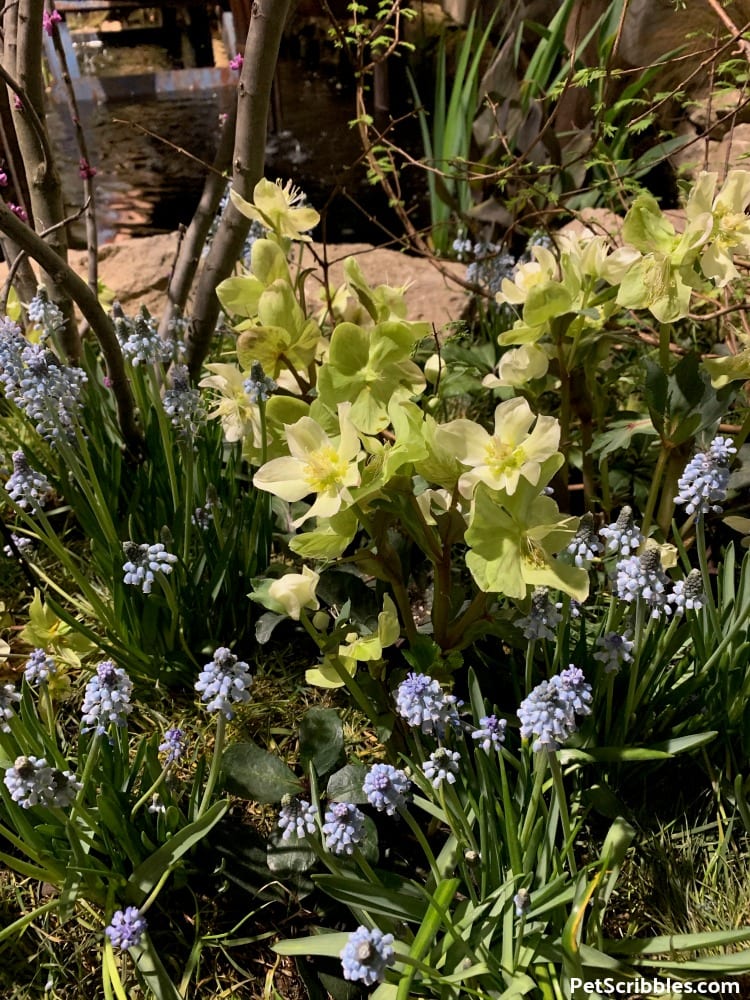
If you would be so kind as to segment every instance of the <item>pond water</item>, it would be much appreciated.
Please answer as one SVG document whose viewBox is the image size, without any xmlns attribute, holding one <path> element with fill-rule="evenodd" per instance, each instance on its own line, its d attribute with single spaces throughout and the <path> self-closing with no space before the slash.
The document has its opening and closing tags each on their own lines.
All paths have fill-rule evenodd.
<svg viewBox="0 0 750 1000">
<path fill-rule="evenodd" d="M 96 186 L 98 221 L 101 242 L 176 230 L 179 223 L 188 224 L 200 196 L 205 173 L 202 163 L 212 162 L 219 133 L 219 119 L 235 97 L 232 87 L 214 91 L 81 106 L 81 119 L 86 132 L 91 163 L 97 168 Z M 309 201 L 320 211 L 331 200 L 325 213 L 326 238 L 331 242 L 362 241 L 382 243 L 388 240 L 374 219 L 389 227 L 397 225 L 379 189 L 368 184 L 362 164 L 352 168 L 362 155 L 356 134 L 346 125 L 353 116 L 353 96 L 346 88 L 327 77 L 304 71 L 298 62 L 282 60 L 277 75 L 282 116 L 275 131 L 269 135 L 266 150 L 266 176 L 292 180 L 306 192 Z M 50 109 L 50 127 L 56 147 L 60 150 L 64 189 L 69 212 L 81 204 L 82 194 L 78 171 L 79 155 L 67 109 L 57 104 Z M 409 197 L 416 202 L 422 197 L 416 175 Z M 417 129 L 412 125 L 405 138 L 412 143 Z M 75 241 L 82 240 L 83 228 L 79 225 L 74 232 Z"/>
</svg>

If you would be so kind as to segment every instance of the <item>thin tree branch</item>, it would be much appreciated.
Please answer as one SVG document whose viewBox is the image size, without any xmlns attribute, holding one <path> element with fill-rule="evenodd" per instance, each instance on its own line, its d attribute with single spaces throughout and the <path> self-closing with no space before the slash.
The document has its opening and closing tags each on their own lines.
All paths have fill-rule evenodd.
<svg viewBox="0 0 750 1000">
<path fill-rule="evenodd" d="M 267 127 L 272 83 L 283 29 L 292 0 L 255 0 L 252 6 L 242 71 L 238 87 L 237 123 L 233 159 L 233 187 L 245 200 L 251 200 L 254 186 L 263 177 Z M 213 337 L 219 313 L 219 303 L 216 294 L 216 286 L 231 274 L 249 230 L 250 221 L 229 202 L 222 216 L 199 279 L 186 341 L 186 362 L 193 377 L 198 374 Z"/>
<path fill-rule="evenodd" d="M 75 302 L 97 338 L 106 363 L 107 373 L 117 407 L 119 423 L 125 444 L 135 460 L 142 460 L 144 453 L 143 439 L 135 421 L 135 407 L 124 365 L 122 353 L 112 322 L 100 305 L 97 297 L 87 285 L 41 236 L 24 223 L 4 204 L 0 203 L 0 229 L 45 270 L 53 282 L 58 286 Z"/>
</svg>

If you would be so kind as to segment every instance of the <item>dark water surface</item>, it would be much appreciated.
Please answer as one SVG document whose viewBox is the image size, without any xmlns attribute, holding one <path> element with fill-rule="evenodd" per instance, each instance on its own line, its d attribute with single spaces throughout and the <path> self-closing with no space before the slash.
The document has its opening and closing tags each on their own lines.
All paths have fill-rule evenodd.
<svg viewBox="0 0 750 1000">
<path fill-rule="evenodd" d="M 235 98 L 232 87 L 215 91 L 81 106 L 81 118 L 87 137 L 91 162 L 96 168 L 97 211 L 101 242 L 172 231 L 181 223 L 188 224 L 199 198 L 206 171 L 199 161 L 211 163 L 218 138 L 220 116 Z M 338 184 L 347 191 L 336 195 L 325 217 L 327 239 L 333 242 L 362 241 L 382 243 L 388 240 L 373 218 L 390 227 L 396 225 L 380 191 L 368 184 L 362 165 L 351 169 L 362 155 L 357 135 L 347 124 L 354 115 L 353 95 L 332 80 L 305 72 L 299 64 L 287 60 L 279 66 L 280 117 L 266 144 L 266 175 L 291 179 L 305 191 L 311 204 L 321 211 Z M 66 201 L 71 212 L 81 205 L 82 195 L 78 169 L 79 154 L 66 107 L 57 105 L 50 109 L 50 127 L 55 147 L 60 153 Z M 137 125 L 145 127 L 152 135 L 145 134 Z M 82 239 L 82 225 L 75 228 Z"/>
</svg>

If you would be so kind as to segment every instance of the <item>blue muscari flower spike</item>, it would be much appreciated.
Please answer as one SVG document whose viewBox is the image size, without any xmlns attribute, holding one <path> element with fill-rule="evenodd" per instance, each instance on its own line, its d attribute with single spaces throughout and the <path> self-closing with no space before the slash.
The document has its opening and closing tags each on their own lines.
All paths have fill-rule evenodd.
<svg viewBox="0 0 750 1000">
<path fill-rule="evenodd" d="M 706 596 L 701 572 L 696 569 L 692 569 L 686 578 L 675 583 L 670 599 L 676 614 L 682 614 L 686 610 L 699 610 L 705 606 Z"/>
<path fill-rule="evenodd" d="M 251 403 L 256 404 L 259 402 L 267 402 L 271 395 L 278 387 L 277 383 L 273 379 L 266 375 L 261 364 L 257 361 L 253 361 L 251 367 L 250 375 L 243 385 L 244 390 Z"/>
<path fill-rule="evenodd" d="M 392 815 L 399 809 L 405 806 L 411 783 L 405 772 L 385 763 L 376 763 L 370 769 L 364 779 L 363 790 L 372 806 L 379 811 L 385 811 L 388 816 Z"/>
<path fill-rule="evenodd" d="M 473 740 L 482 741 L 477 743 L 487 754 L 493 749 L 499 751 L 502 743 L 504 742 L 507 723 L 505 719 L 499 719 L 493 714 L 491 715 L 482 717 L 479 721 L 479 728 L 473 731 L 471 735 Z"/>
<path fill-rule="evenodd" d="M 697 452 L 685 468 L 678 482 L 678 493 L 674 500 L 674 504 L 684 504 L 686 513 L 699 518 L 710 512 L 721 513 L 730 475 L 728 465 L 737 450 L 730 438 L 717 436 L 707 450 Z"/>
<path fill-rule="evenodd" d="M 6 770 L 3 779 L 12 800 L 22 808 L 27 809 L 50 801 L 52 797 L 52 769 L 47 763 L 46 759 L 33 756 L 19 756 L 11 767 Z"/>
<path fill-rule="evenodd" d="M 177 556 L 166 551 L 164 544 L 160 543 L 150 544 L 146 543 L 142 544 L 126 541 L 123 545 L 123 550 L 126 560 L 122 567 L 124 575 L 123 582 L 128 585 L 140 587 L 144 594 L 151 594 L 156 572 L 166 575 L 171 574 L 174 565 L 178 560 Z"/>
<path fill-rule="evenodd" d="M 185 735 L 182 729 L 176 727 L 172 727 L 165 731 L 163 741 L 158 748 L 159 752 L 166 755 L 165 760 L 165 765 L 168 766 L 177 762 L 184 756 L 186 748 Z"/>
<path fill-rule="evenodd" d="M 350 981 L 361 981 L 369 987 L 383 980 L 386 967 L 393 962 L 396 955 L 392 946 L 394 938 L 392 934 L 384 934 L 377 928 L 370 929 L 360 925 L 349 937 L 347 942 L 340 954 L 344 979 Z"/>
<path fill-rule="evenodd" d="M 121 950 L 126 950 L 139 944 L 147 928 L 147 922 L 136 907 L 130 906 L 123 910 L 119 910 L 114 913 L 110 923 L 105 929 L 105 933 L 114 948 Z"/>
<path fill-rule="evenodd" d="M 307 835 L 315 834 L 317 827 L 317 809 L 306 800 L 292 797 L 288 794 L 282 797 L 278 820 L 278 825 L 282 831 L 282 840 L 289 841 L 294 835 L 299 839 L 303 839 Z"/>
<path fill-rule="evenodd" d="M 30 321 L 41 328 L 42 332 L 45 337 L 61 332 L 65 326 L 63 313 L 56 304 L 51 302 L 44 286 L 38 288 L 36 295 L 32 298 L 27 307 L 27 316 Z"/>
<path fill-rule="evenodd" d="M 430 756 L 423 766 L 424 774 L 436 789 L 445 781 L 449 784 L 455 784 L 455 775 L 459 772 L 460 753 L 448 749 L 444 747 L 438 747 Z"/>
<path fill-rule="evenodd" d="M 632 509 L 626 505 L 621 510 L 616 522 L 610 524 L 601 528 L 599 533 L 605 540 L 605 550 L 608 555 L 614 553 L 623 558 L 635 553 L 643 542 L 643 537 L 639 528 L 635 525 Z"/>
<path fill-rule="evenodd" d="M 180 436 L 194 436 L 207 417 L 199 390 L 191 387 L 188 367 L 183 364 L 175 364 L 172 371 L 172 387 L 164 393 L 162 403 L 164 410 Z"/>
<path fill-rule="evenodd" d="M 201 694 L 201 698 L 209 712 L 221 712 L 227 720 L 231 720 L 235 714 L 232 705 L 249 702 L 250 698 L 250 691 L 253 681 L 248 663 L 240 660 L 227 647 L 220 647 L 214 652 L 212 661 L 205 664 L 194 687 Z"/>
<path fill-rule="evenodd" d="M 6 484 L 6 489 L 10 498 L 23 509 L 29 509 L 34 513 L 38 512 L 53 495 L 53 488 L 43 473 L 37 472 L 31 468 L 23 451 L 19 450 L 12 453 L 13 467 L 13 472 Z"/>
<path fill-rule="evenodd" d="M 325 812 L 325 820 L 322 830 L 325 840 L 325 847 L 335 855 L 349 855 L 353 854 L 355 847 L 361 843 L 364 835 L 364 815 L 355 805 L 343 802 L 333 802 Z"/>
<path fill-rule="evenodd" d="M 452 695 L 445 694 L 438 681 L 424 674 L 410 673 L 398 687 L 396 694 L 396 706 L 399 713 L 411 726 L 420 728 L 423 733 L 442 736 L 447 727 L 457 727 L 459 723 L 457 708 L 457 699 Z"/>
<path fill-rule="evenodd" d="M 51 676 L 56 673 L 56 666 L 53 658 L 47 654 L 45 649 L 37 648 L 32 651 L 25 666 L 24 677 L 27 682 L 30 686 L 38 686 L 39 684 L 48 682 Z"/>
<path fill-rule="evenodd" d="M 581 670 L 572 666 L 549 680 L 542 681 L 522 702 L 518 710 L 518 716 L 521 722 L 520 734 L 523 739 L 534 737 L 533 751 L 558 749 L 577 729 L 576 717 L 591 714 L 592 691 Z"/>
<path fill-rule="evenodd" d="M 10 727 L 8 723 L 15 713 L 12 706 L 21 702 L 21 695 L 12 683 L 5 683 L 0 686 L 0 732 L 6 733 L 10 732 Z"/>
<path fill-rule="evenodd" d="M 646 607 L 650 608 L 652 618 L 658 618 L 662 611 L 669 615 L 672 610 L 669 604 L 668 586 L 670 582 L 661 565 L 661 556 L 658 548 L 651 548 L 642 552 L 640 556 L 632 555 L 619 561 L 616 565 L 615 585 L 618 597 L 629 604 L 642 599 Z"/>
<path fill-rule="evenodd" d="M 109 659 L 98 664 L 95 673 L 86 686 L 82 708 L 83 733 L 95 727 L 97 735 L 103 735 L 111 723 L 119 727 L 126 725 L 126 717 L 132 710 L 130 699 L 132 688 L 132 682 L 123 668 L 118 667 Z"/>
<path fill-rule="evenodd" d="M 554 640 L 556 636 L 555 630 L 562 619 L 560 612 L 562 604 L 550 601 L 547 588 L 536 588 L 532 594 L 529 614 L 518 619 L 516 623 L 523 633 L 525 638 L 532 640 L 545 639 Z"/>
<path fill-rule="evenodd" d="M 65 808 L 71 805 L 82 786 L 72 772 L 59 770 L 48 765 L 46 759 L 33 756 L 20 756 L 15 759 L 14 764 L 5 771 L 3 780 L 12 800 L 24 810 L 38 805 Z"/>
<path fill-rule="evenodd" d="M 174 353 L 175 346 L 172 340 L 162 338 L 159 334 L 156 322 L 143 306 L 138 316 L 133 320 L 126 318 L 119 304 L 115 302 L 113 309 L 115 332 L 120 343 L 123 354 L 130 360 L 131 365 L 165 363 L 171 360 Z"/>
<path fill-rule="evenodd" d="M 587 512 L 580 519 L 577 532 L 567 549 L 568 553 L 573 556 L 575 565 L 580 568 L 588 568 L 593 561 L 602 553 L 603 547 L 597 538 L 593 514 Z"/>
<path fill-rule="evenodd" d="M 613 673 L 619 671 L 622 666 L 627 665 L 633 662 L 633 642 L 626 633 L 622 635 L 611 630 L 595 640 L 599 651 L 593 654 L 593 658 L 603 664 L 604 673 Z"/>
</svg>

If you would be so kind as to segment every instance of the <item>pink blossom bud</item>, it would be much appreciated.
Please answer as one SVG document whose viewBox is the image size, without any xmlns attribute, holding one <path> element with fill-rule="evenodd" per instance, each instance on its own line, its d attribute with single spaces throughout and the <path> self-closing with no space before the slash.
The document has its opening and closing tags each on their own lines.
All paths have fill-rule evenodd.
<svg viewBox="0 0 750 1000">
<path fill-rule="evenodd" d="M 60 13 L 56 10 L 49 12 L 45 11 L 43 15 L 43 29 L 48 36 L 52 36 L 54 29 L 54 25 L 62 20 Z"/>
<path fill-rule="evenodd" d="M 244 59 L 242 53 L 238 53 L 229 61 L 229 67 L 234 70 L 238 71 L 242 69 L 244 63 Z"/>
<path fill-rule="evenodd" d="M 28 222 L 28 216 L 24 208 L 14 203 L 9 202 L 7 207 L 23 222 Z"/>
<path fill-rule="evenodd" d="M 84 180 L 91 180 L 97 173 L 97 169 L 90 165 L 86 158 L 81 157 L 79 161 L 79 176 Z"/>
</svg>

